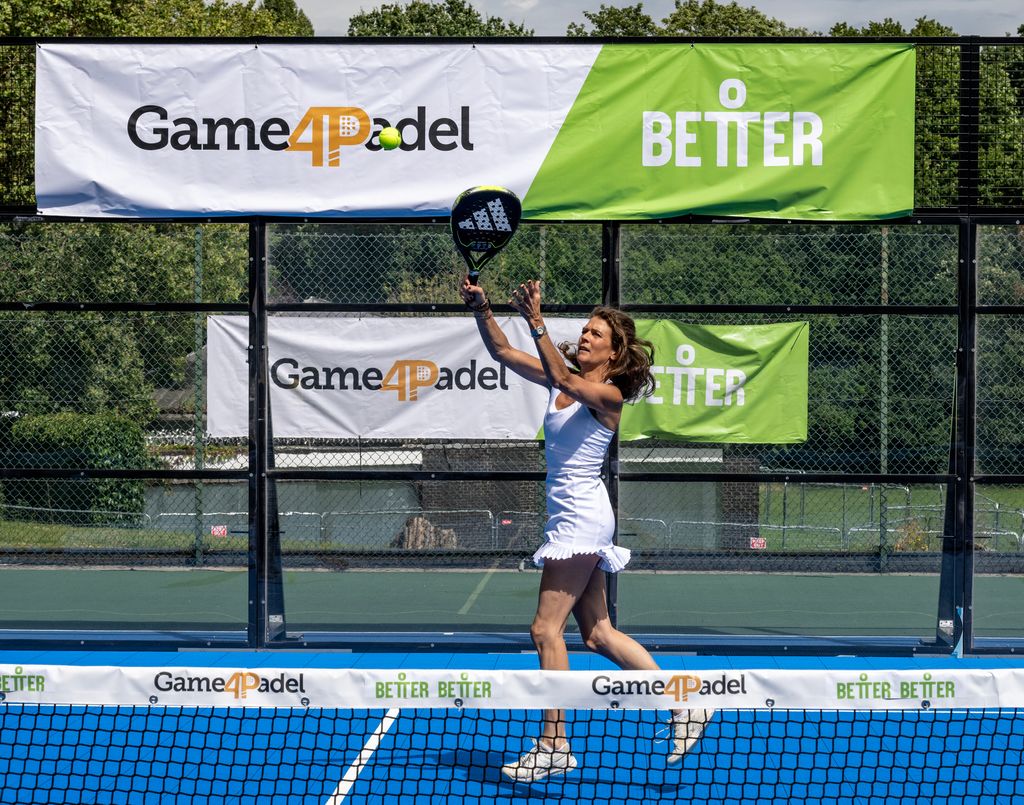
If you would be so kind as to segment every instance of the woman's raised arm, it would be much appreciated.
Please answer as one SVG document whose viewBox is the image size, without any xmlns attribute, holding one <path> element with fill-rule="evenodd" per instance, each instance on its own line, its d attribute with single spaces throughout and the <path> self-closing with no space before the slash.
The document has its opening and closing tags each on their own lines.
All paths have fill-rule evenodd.
<svg viewBox="0 0 1024 805">
<path fill-rule="evenodd" d="M 463 300 L 473 312 L 480 335 L 491 357 L 525 379 L 541 385 L 548 385 L 548 379 L 540 360 L 536 357 L 511 346 L 505 334 L 497 324 L 483 288 L 478 285 L 472 285 L 467 276 L 463 278 L 459 291 Z"/>
</svg>

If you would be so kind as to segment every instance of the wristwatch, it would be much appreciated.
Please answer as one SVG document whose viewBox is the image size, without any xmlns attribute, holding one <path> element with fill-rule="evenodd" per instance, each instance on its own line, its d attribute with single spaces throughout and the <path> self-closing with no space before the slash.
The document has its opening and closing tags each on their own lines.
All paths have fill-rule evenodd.
<svg viewBox="0 0 1024 805">
<path fill-rule="evenodd" d="M 530 333 L 534 339 L 538 339 L 547 333 L 547 329 L 545 325 L 542 324 L 535 328 L 531 328 Z"/>
</svg>

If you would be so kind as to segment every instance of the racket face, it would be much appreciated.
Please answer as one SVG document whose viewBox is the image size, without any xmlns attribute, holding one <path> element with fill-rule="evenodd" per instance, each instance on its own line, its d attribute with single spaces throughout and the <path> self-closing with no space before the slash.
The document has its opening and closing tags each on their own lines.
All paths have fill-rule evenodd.
<svg viewBox="0 0 1024 805">
<path fill-rule="evenodd" d="M 483 265 L 496 255 L 510 240 L 517 228 L 521 217 L 521 203 L 517 196 L 507 189 L 498 187 L 474 187 L 462 193 L 453 204 L 451 216 L 451 227 L 455 245 L 465 260 L 472 276 L 476 276 Z"/>
</svg>

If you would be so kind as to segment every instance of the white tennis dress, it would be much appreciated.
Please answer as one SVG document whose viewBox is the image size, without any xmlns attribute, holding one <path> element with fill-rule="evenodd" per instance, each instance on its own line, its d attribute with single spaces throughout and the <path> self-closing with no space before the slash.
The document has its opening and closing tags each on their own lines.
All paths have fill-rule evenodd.
<svg viewBox="0 0 1024 805">
<path fill-rule="evenodd" d="M 565 559 L 578 554 L 598 554 L 601 558 L 599 567 L 613 573 L 622 570 L 630 560 L 630 550 L 612 544 L 615 518 L 600 472 L 608 446 L 615 433 L 598 422 L 588 408 L 577 401 L 562 410 L 555 409 L 555 401 L 560 392 L 552 388 L 544 420 L 545 453 L 547 466 L 546 494 L 548 519 L 545 530 L 546 543 L 534 553 L 533 562 L 542 567 L 545 559 Z"/>
</svg>

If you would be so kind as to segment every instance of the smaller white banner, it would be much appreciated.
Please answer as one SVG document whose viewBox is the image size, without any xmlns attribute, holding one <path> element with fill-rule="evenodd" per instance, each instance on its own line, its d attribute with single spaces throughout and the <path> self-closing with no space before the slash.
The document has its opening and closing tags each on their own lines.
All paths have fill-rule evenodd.
<svg viewBox="0 0 1024 805">
<path fill-rule="evenodd" d="M 274 316 L 268 326 L 270 404 L 275 438 L 449 438 L 536 439 L 542 426 L 547 389 L 523 379 L 490 359 L 472 318 L 319 318 Z M 212 316 L 208 328 L 208 433 L 213 437 L 240 437 L 248 435 L 248 318 L 241 316 Z M 497 319 L 513 346 L 536 356 L 536 347 L 521 317 Z M 577 341 L 584 319 L 551 319 L 546 321 L 554 341 Z"/>
<path fill-rule="evenodd" d="M 538 709 L 542 708 L 619 709 L 933 710 L 1024 707 L 1024 669 L 805 670 L 593 671 L 507 671 L 217 668 L 0 665 L 0 692 L 5 703 L 246 707 L 309 707 L 347 710 L 393 708 Z"/>
</svg>

